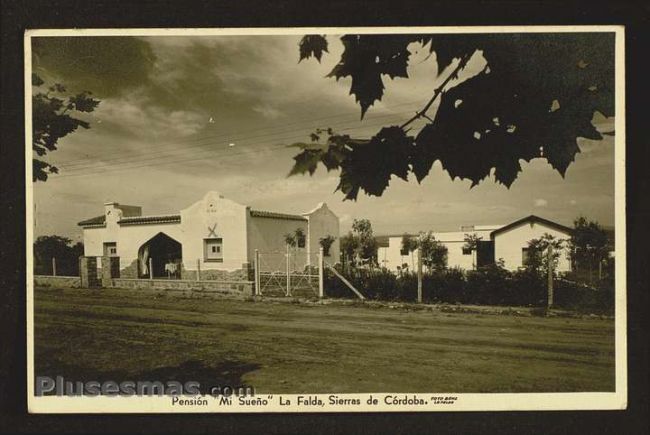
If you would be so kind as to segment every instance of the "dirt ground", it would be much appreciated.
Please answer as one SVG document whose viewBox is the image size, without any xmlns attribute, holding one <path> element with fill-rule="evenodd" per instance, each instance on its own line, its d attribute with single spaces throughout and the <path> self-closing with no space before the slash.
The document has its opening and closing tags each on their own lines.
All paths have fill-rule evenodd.
<svg viewBox="0 0 650 435">
<path fill-rule="evenodd" d="M 62 376 L 67 380 L 125 381 L 156 380 L 197 381 L 209 386 L 252 386 L 257 393 L 488 392 L 614 391 L 614 323 L 612 319 L 497 315 L 422 310 L 418 311 L 337 304 L 321 305 L 283 302 L 222 299 L 187 299 L 157 296 L 134 291 L 37 288 L 35 292 L 35 376 Z"/>
</svg>

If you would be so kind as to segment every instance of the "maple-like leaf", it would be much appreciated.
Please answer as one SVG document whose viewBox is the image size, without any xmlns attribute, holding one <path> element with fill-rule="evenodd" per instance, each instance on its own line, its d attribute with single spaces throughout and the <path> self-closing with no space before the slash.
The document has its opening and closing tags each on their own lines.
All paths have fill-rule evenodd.
<svg viewBox="0 0 650 435">
<path fill-rule="evenodd" d="M 345 35 L 341 39 L 345 48 L 340 61 L 328 76 L 337 78 L 352 77 L 351 92 L 361 107 L 362 117 L 371 105 L 385 96 L 383 78 L 407 77 L 408 45 L 415 41 L 427 46 L 436 56 L 439 74 L 457 59 L 456 71 L 479 49 L 488 64 L 479 74 L 449 88 L 436 90 L 433 97 L 440 99 L 435 118 L 413 138 L 400 127 L 385 127 L 369 140 L 330 135 L 329 141 L 343 144 L 342 153 L 327 167 L 341 170 L 339 187 L 347 199 L 355 199 L 361 189 L 370 195 L 382 195 L 392 175 L 406 179 L 410 170 L 420 182 L 427 176 L 434 162 L 439 161 L 451 177 L 470 180 L 473 187 L 489 176 L 509 188 L 522 170 L 521 162 L 541 157 L 563 176 L 579 151 L 578 138 L 601 139 L 602 135 L 591 122 L 596 110 L 606 116 L 614 116 L 614 35 L 610 33 L 420 35 Z"/>
<path fill-rule="evenodd" d="M 321 35 L 305 35 L 301 40 L 299 44 L 299 62 L 304 59 L 308 59 L 313 56 L 320 62 L 323 54 L 323 52 L 328 52 L 328 43 L 326 37 Z"/>
</svg>

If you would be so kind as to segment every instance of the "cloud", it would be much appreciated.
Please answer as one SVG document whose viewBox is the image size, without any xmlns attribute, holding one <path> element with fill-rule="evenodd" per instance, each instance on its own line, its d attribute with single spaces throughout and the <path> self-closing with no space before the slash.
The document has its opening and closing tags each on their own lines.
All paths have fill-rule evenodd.
<svg viewBox="0 0 650 435">
<path fill-rule="evenodd" d="M 155 60 L 155 56 L 149 44 L 134 37 L 37 37 L 32 39 L 33 60 L 35 72 L 63 82 L 68 88 L 77 92 L 87 90 L 100 97 L 108 97 L 126 94 L 132 89 L 147 83 Z"/>
<path fill-rule="evenodd" d="M 350 80 L 326 78 L 344 50 L 337 36 L 328 36 L 329 50 L 320 63 L 312 59 L 298 63 L 298 36 L 265 36 L 115 38 L 75 45 L 80 56 L 63 40 L 45 42 L 38 51 L 38 66 L 72 88 L 89 88 L 103 100 L 91 117 L 91 129 L 78 131 L 61 140 L 59 150 L 50 154 L 55 163 L 86 158 L 84 177 L 56 177 L 35 186 L 40 222 L 50 233 L 77 234 L 76 221 L 99 213 L 104 198 L 144 205 L 147 213 L 172 213 L 201 198 L 206 190 L 218 190 L 231 199 L 256 208 L 292 212 L 307 211 L 323 200 L 341 218 L 341 230 L 345 232 L 354 218 L 370 218 L 377 234 L 457 229 L 462 224 L 496 224 L 510 222 L 549 204 L 544 198 L 552 198 L 555 204 L 569 204 L 574 197 L 580 200 L 580 212 L 603 223 L 613 223 L 613 171 L 614 141 L 610 135 L 602 141 L 579 140 L 582 151 L 563 179 L 543 158 L 521 163 L 524 171 L 510 189 L 488 180 L 469 190 L 470 181 L 452 181 L 437 162 L 423 183 L 393 179 L 381 198 L 361 196 L 358 201 L 342 201 L 342 195 L 335 191 L 339 174 L 319 168 L 315 175 L 286 178 L 297 150 L 283 146 L 306 138 L 315 127 L 327 127 L 359 137 L 376 133 L 383 126 L 403 122 L 427 101 L 439 80 L 435 55 L 415 44 L 409 70 L 410 79 L 385 79 L 385 97 L 370 108 L 363 122 L 353 96 L 349 95 Z M 577 207 L 545 208 L 545 217 L 564 223 L 572 221 Z M 595 118 L 601 128 L 610 129 L 613 118 Z M 482 67 L 482 58 L 477 55 L 466 74 Z M 75 172 L 62 165 L 62 175 Z M 64 198 L 74 193 L 74 201 L 59 201 Z"/>
<path fill-rule="evenodd" d="M 545 207 L 548 205 L 548 201 L 544 199 L 540 198 L 534 200 L 534 206 L 537 207 Z"/>
</svg>

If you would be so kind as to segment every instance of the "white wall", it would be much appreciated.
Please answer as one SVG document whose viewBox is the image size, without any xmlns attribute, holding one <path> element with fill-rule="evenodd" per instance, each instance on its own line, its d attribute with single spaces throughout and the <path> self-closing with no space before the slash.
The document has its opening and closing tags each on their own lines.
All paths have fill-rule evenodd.
<svg viewBox="0 0 650 435">
<path fill-rule="evenodd" d="M 330 250 L 329 261 L 333 263 L 339 260 L 339 219 L 324 203 L 306 214 L 304 220 L 261 217 L 251 217 L 249 208 L 225 198 L 217 192 L 208 192 L 203 198 L 180 212 L 181 223 L 118 225 L 118 221 L 135 208 L 131 206 L 126 212 L 117 203 L 106 203 L 105 208 L 106 228 L 84 228 L 84 249 L 87 256 L 103 256 L 103 242 L 115 242 L 121 270 L 128 267 L 138 258 L 138 251 L 142 245 L 161 232 L 182 244 L 183 267 L 187 270 L 196 270 L 198 259 L 202 270 L 238 270 L 245 263 L 254 261 L 254 250 L 258 249 L 262 253 L 267 269 L 286 270 L 286 253 L 285 234 L 295 232 L 299 227 L 306 235 L 306 244 L 304 248 L 292 248 L 292 270 L 303 270 L 310 260 L 315 264 L 320 246 L 319 238 L 332 234 L 336 239 Z M 204 238 L 222 238 L 223 262 L 204 261 Z M 209 233 L 211 228 L 215 228 L 214 234 Z"/>
<path fill-rule="evenodd" d="M 260 254 L 260 266 L 262 271 L 286 271 L 286 249 L 285 234 L 294 233 L 300 227 L 307 237 L 308 232 L 308 224 L 307 220 L 302 220 L 284 219 L 265 217 L 255 217 L 249 216 L 248 221 L 248 241 L 251 259 L 253 258 L 255 249 L 259 250 Z M 307 263 L 307 244 L 304 248 L 291 248 L 291 269 L 295 271 L 302 271 Z"/>
<path fill-rule="evenodd" d="M 247 223 L 248 210 L 246 206 L 225 198 L 217 192 L 212 191 L 206 194 L 202 200 L 181 211 L 181 238 L 177 240 L 183 245 L 183 255 L 184 267 L 188 270 L 196 270 L 197 259 L 200 260 L 202 270 L 233 270 L 240 269 L 243 263 L 252 262 L 252 258 L 248 254 Z M 223 262 L 204 261 L 204 239 L 216 237 L 209 231 L 216 226 L 215 232 L 217 238 L 223 238 Z"/>
<path fill-rule="evenodd" d="M 408 270 L 413 271 L 417 271 L 417 251 L 414 252 L 405 256 L 401 255 L 401 248 L 402 236 L 397 236 L 393 237 L 389 237 L 389 247 L 380 247 L 378 250 L 378 263 L 380 267 L 384 267 L 391 271 L 396 272 L 399 265 L 400 269 L 404 263 L 408 264 Z"/>
<path fill-rule="evenodd" d="M 452 268 L 456 267 L 468 270 L 471 270 L 476 261 L 476 252 L 472 255 L 464 255 L 462 249 L 465 243 L 465 235 L 472 234 L 481 237 L 483 241 L 490 241 L 490 230 L 478 230 L 476 231 L 446 232 L 436 232 L 432 233 L 434 238 L 448 248 L 447 267 Z M 401 267 L 404 263 L 408 264 L 410 270 L 415 271 L 417 267 L 417 251 L 411 254 L 405 256 L 401 254 L 402 236 L 389 237 L 389 246 L 378 249 L 378 264 L 392 271 L 397 271 L 397 266 Z M 411 237 L 417 237 L 416 234 Z"/>
<path fill-rule="evenodd" d="M 325 257 L 325 261 L 332 265 L 340 261 L 339 218 L 329 209 L 325 203 L 320 203 L 316 208 L 305 215 L 308 219 L 308 232 L 307 247 L 309 264 L 316 265 L 318 261 L 318 254 L 321 246 L 320 239 L 330 235 L 336 239 L 329 250 L 329 256 Z"/>
<path fill-rule="evenodd" d="M 522 261 L 522 248 L 527 247 L 530 240 L 536 239 L 541 237 L 547 233 L 559 239 L 567 240 L 570 239 L 570 234 L 558 230 L 541 223 L 535 222 L 525 222 L 520 225 L 504 232 L 496 234 L 494 239 L 495 253 L 495 260 L 504 259 L 506 269 L 515 270 L 523 266 Z M 570 259 L 568 250 L 565 250 L 560 257 L 558 264 L 558 271 L 563 272 L 570 271 Z"/>
<path fill-rule="evenodd" d="M 180 212 L 181 223 L 121 225 L 116 223 L 122 218 L 122 210 L 108 204 L 105 211 L 106 221 L 106 228 L 84 228 L 84 251 L 87 256 L 103 256 L 103 242 L 116 242 L 117 254 L 120 258 L 120 268 L 124 269 L 138 258 L 138 251 L 142 245 L 161 232 L 182 244 L 183 265 L 186 270 L 196 270 L 199 259 L 202 270 L 233 270 L 240 269 L 243 263 L 249 262 L 247 241 L 246 224 L 248 212 L 245 206 L 224 198 L 216 192 L 210 192 L 202 199 Z M 215 236 L 223 239 L 223 262 L 206 262 L 204 258 L 204 238 L 216 237 L 210 234 L 210 229 L 216 225 Z"/>
</svg>

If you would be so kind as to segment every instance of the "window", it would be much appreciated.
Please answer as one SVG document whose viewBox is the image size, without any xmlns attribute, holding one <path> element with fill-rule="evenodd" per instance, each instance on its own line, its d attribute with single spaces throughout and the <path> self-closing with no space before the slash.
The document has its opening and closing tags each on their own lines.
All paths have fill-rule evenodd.
<svg viewBox="0 0 650 435">
<path fill-rule="evenodd" d="M 205 261 L 223 262 L 223 243 L 221 238 L 212 238 L 210 239 L 204 239 L 204 257 Z"/>
<path fill-rule="evenodd" d="M 524 247 L 523 249 L 522 247 L 522 264 L 523 266 L 527 266 L 529 261 L 529 249 L 528 247 Z"/>
<path fill-rule="evenodd" d="M 116 242 L 105 242 L 103 245 L 103 255 L 106 256 L 117 256 L 117 253 Z"/>
<path fill-rule="evenodd" d="M 400 248 L 400 254 L 401 256 L 405 256 L 409 255 L 409 250 L 407 249 L 402 248 L 401 250 Z"/>
<path fill-rule="evenodd" d="M 472 250 L 471 249 L 466 247 L 462 247 L 462 254 L 465 255 L 470 255 L 472 254 Z"/>
</svg>

